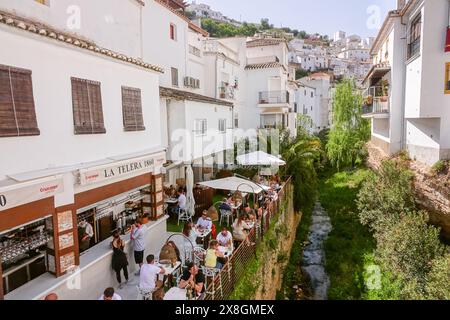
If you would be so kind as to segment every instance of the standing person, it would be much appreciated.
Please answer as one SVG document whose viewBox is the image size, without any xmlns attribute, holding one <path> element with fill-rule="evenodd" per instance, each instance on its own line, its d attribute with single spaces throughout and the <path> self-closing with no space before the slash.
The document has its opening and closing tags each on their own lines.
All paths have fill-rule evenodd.
<svg viewBox="0 0 450 320">
<path fill-rule="evenodd" d="M 146 257 L 147 264 L 143 265 L 141 269 L 140 279 L 140 283 L 139 285 L 140 289 L 149 292 L 153 292 L 156 287 L 157 275 L 160 274 L 165 274 L 165 269 L 161 267 L 155 266 L 155 259 L 154 255 L 150 255 Z"/>
<path fill-rule="evenodd" d="M 112 249 L 113 247 L 112 266 L 113 269 L 116 273 L 116 277 L 119 283 L 119 289 L 123 288 L 122 287 L 121 271 L 123 270 L 124 276 L 127 284 L 129 279 L 128 274 L 128 261 L 126 255 L 124 251 L 125 243 L 120 237 L 119 231 L 113 233 Z"/>
<path fill-rule="evenodd" d="M 81 235 L 80 244 L 80 252 L 83 252 L 89 249 L 91 240 L 94 235 L 94 231 L 92 225 L 88 223 L 84 218 L 79 224 L 79 229 L 80 227 L 79 234 Z"/>
<path fill-rule="evenodd" d="M 115 292 L 114 288 L 111 287 L 106 289 L 105 290 L 103 294 L 98 300 L 108 301 L 117 300 L 122 300 L 121 296 L 116 293 Z"/>
<path fill-rule="evenodd" d="M 142 224 L 142 220 L 140 218 L 135 221 L 137 222 L 132 226 L 131 235 L 131 240 L 133 241 L 134 255 L 135 263 L 140 266 L 139 267 L 139 271 L 134 275 L 139 275 L 140 273 L 140 268 L 142 267 L 143 263 L 145 247 L 145 238 L 144 236 L 145 228 Z"/>
<path fill-rule="evenodd" d="M 244 241 L 246 240 L 248 233 L 244 230 L 250 229 L 250 226 L 245 222 L 244 215 L 243 217 L 242 215 L 237 218 L 233 224 L 233 237 L 235 242 L 234 246 L 236 247 L 234 248 L 238 248 L 239 244 Z"/>
<path fill-rule="evenodd" d="M 205 293 L 205 277 L 199 267 L 192 262 L 186 262 L 186 268 L 181 277 L 178 287 L 181 289 L 185 289 L 189 286 L 192 291 L 196 297 L 200 297 L 201 295 Z"/>
</svg>

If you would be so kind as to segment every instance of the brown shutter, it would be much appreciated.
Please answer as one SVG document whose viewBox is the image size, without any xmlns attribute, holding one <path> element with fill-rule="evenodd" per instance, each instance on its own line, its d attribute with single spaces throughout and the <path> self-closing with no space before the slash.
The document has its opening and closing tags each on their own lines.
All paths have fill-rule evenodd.
<svg viewBox="0 0 450 320">
<path fill-rule="evenodd" d="M 18 130 L 15 118 L 11 88 L 10 78 L 9 73 L 9 67 L 0 66 L 0 137 L 5 137 L 18 136 Z"/>
<path fill-rule="evenodd" d="M 83 134 L 106 133 L 103 116 L 102 108 L 102 104 L 100 83 L 82 79 L 72 78 L 72 94 L 73 108 L 74 126 L 75 134 Z"/>
<path fill-rule="evenodd" d="M 25 136 L 36 135 L 40 134 L 37 123 L 35 109 L 32 84 L 31 71 L 23 69 L 0 65 L 0 137 Z"/>
<path fill-rule="evenodd" d="M 21 136 L 36 135 L 40 134 L 37 123 L 35 109 L 31 75 L 31 71 L 11 68 L 11 78 L 16 116 L 19 134 Z"/>
<path fill-rule="evenodd" d="M 123 115 L 124 131 L 141 131 L 145 130 L 143 119 L 142 109 L 141 90 L 136 88 L 122 87 L 122 99 Z"/>
<path fill-rule="evenodd" d="M 92 127 L 93 133 L 107 133 L 104 126 L 104 122 L 102 106 L 101 90 L 101 86 L 99 82 L 89 81 L 88 85 L 88 89 L 90 101 L 90 105 L 92 120 Z"/>
</svg>

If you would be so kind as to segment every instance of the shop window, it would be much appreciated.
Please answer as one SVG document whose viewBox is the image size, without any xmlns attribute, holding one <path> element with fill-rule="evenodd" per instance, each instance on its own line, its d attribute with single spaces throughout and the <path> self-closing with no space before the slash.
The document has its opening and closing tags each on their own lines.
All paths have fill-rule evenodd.
<svg viewBox="0 0 450 320">
<path fill-rule="evenodd" d="M 136 88 L 122 87 L 122 100 L 123 122 L 125 131 L 144 131 L 145 129 L 143 120 L 142 107 L 141 90 Z"/>
<path fill-rule="evenodd" d="M 408 47 L 408 54 L 407 58 L 409 59 L 415 56 L 420 53 L 421 38 L 421 34 L 422 18 L 420 13 L 417 17 L 415 17 L 410 26 L 409 32 Z"/>
<path fill-rule="evenodd" d="M 74 128 L 75 134 L 101 134 L 106 133 L 104 122 L 102 107 L 101 88 L 100 82 L 93 81 L 75 78 L 71 78 L 72 84 L 72 98 L 73 106 Z"/>
<path fill-rule="evenodd" d="M 450 94 L 450 62 L 446 64 L 445 79 L 445 94 Z"/>
<path fill-rule="evenodd" d="M 37 123 L 33 93 L 32 82 L 32 72 L 28 70 L 11 67 L 0 64 L 0 137 L 32 136 L 41 134 Z"/>
<path fill-rule="evenodd" d="M 171 70 L 171 75 L 172 85 L 178 87 L 179 83 L 178 78 L 178 69 L 172 67 Z"/>
</svg>

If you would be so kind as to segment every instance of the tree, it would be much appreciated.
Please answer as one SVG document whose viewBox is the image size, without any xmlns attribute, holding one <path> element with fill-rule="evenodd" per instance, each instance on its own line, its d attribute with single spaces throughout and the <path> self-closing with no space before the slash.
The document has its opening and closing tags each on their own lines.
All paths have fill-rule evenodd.
<svg viewBox="0 0 450 320">
<path fill-rule="evenodd" d="M 448 253 L 441 257 L 435 259 L 431 264 L 431 270 L 428 275 L 427 278 L 426 290 L 427 294 L 427 299 L 440 300 L 450 300 L 450 254 Z"/>
<path fill-rule="evenodd" d="M 362 224 L 367 226 L 374 232 L 376 238 L 378 233 L 382 232 L 389 226 L 398 222 L 402 216 L 414 211 L 415 207 L 413 185 L 413 174 L 407 169 L 400 167 L 400 164 L 393 161 L 384 161 L 381 165 L 377 173 L 371 173 L 363 183 L 361 188 L 358 194 L 356 203 L 358 207 L 360 220 Z"/>
<path fill-rule="evenodd" d="M 326 148 L 328 157 L 333 165 L 339 170 L 344 167 L 350 165 L 354 166 L 357 161 L 363 159 L 366 153 L 365 145 L 370 137 L 370 124 L 367 120 L 362 118 L 362 98 L 361 94 L 356 92 L 355 83 L 351 80 L 347 79 L 337 86 L 333 102 L 333 126 L 330 132 L 330 136 Z"/>
<path fill-rule="evenodd" d="M 439 239 L 440 230 L 433 226 L 428 225 L 428 216 L 422 212 L 416 212 L 416 213 L 404 216 L 399 222 L 390 226 L 382 233 L 377 242 L 377 253 L 383 265 L 387 267 L 389 271 L 398 276 L 405 282 L 407 291 L 412 292 L 419 296 L 423 294 L 427 281 L 427 277 L 432 269 L 432 262 L 437 258 L 441 257 L 445 254 L 446 249 Z"/>
<path fill-rule="evenodd" d="M 266 30 L 273 29 L 273 25 L 269 23 L 269 19 L 267 18 L 261 19 L 261 23 L 260 21 L 261 26 L 261 30 Z"/>
<path fill-rule="evenodd" d="M 298 69 L 295 71 L 295 75 L 296 79 L 300 79 L 309 75 L 309 72 L 303 69 Z"/>
</svg>

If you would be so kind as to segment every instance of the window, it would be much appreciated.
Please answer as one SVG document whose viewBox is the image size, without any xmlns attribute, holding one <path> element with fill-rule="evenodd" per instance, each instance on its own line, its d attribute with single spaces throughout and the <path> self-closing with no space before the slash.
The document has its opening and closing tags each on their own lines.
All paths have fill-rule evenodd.
<svg viewBox="0 0 450 320">
<path fill-rule="evenodd" d="M 74 116 L 74 130 L 75 134 L 99 134 L 106 133 L 103 116 L 101 93 L 101 86 L 100 82 L 93 81 L 75 78 L 71 78 L 72 86 L 73 118 Z"/>
<path fill-rule="evenodd" d="M 417 17 L 415 17 L 411 24 L 409 32 L 408 47 L 408 54 L 407 58 L 409 59 L 420 53 L 421 38 L 421 34 L 422 18 L 420 13 Z"/>
<path fill-rule="evenodd" d="M 311 92 L 311 98 L 315 97 L 314 96 L 314 92 Z"/>
<path fill-rule="evenodd" d="M 445 94 L 450 94 L 450 62 L 446 64 L 445 77 Z"/>
<path fill-rule="evenodd" d="M 235 114 L 234 123 L 235 128 L 238 128 L 239 126 L 239 119 L 238 114 Z"/>
<path fill-rule="evenodd" d="M 170 24 L 170 39 L 176 41 L 177 41 L 177 30 L 176 25 L 172 24 Z"/>
<path fill-rule="evenodd" d="M 171 75 L 172 81 L 172 85 L 178 87 L 179 83 L 178 80 L 178 69 L 176 68 L 171 68 Z"/>
<path fill-rule="evenodd" d="M 11 67 L 0 64 L 0 137 L 7 137 L 28 136 L 39 135 L 40 131 L 38 128 L 35 110 L 32 82 L 32 72 L 28 70 Z"/>
<path fill-rule="evenodd" d="M 219 121 L 218 128 L 220 133 L 226 133 L 226 119 L 219 119 Z"/>
<path fill-rule="evenodd" d="M 144 131 L 145 127 L 143 121 L 142 106 L 141 93 L 141 89 L 126 87 L 122 86 L 122 103 L 123 119 L 124 131 Z"/>
<path fill-rule="evenodd" d="M 207 120 L 205 119 L 199 119 L 195 121 L 195 131 L 196 135 L 205 135 L 207 131 Z"/>
</svg>

